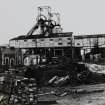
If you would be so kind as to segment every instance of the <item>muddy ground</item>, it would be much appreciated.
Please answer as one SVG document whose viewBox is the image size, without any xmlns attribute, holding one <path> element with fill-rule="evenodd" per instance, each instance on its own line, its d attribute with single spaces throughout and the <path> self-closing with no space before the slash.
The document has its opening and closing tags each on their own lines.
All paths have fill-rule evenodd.
<svg viewBox="0 0 105 105">
<path fill-rule="evenodd" d="M 105 84 L 97 84 L 95 85 L 83 85 L 75 87 L 62 87 L 62 88 L 60 87 L 56 88 L 44 87 L 40 89 L 40 93 L 38 97 L 38 98 L 40 105 L 105 105 Z"/>
</svg>

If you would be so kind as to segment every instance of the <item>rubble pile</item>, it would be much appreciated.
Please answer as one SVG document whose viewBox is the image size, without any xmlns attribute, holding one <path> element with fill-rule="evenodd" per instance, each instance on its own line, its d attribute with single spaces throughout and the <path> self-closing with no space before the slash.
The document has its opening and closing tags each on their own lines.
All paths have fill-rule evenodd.
<svg viewBox="0 0 105 105">
<path fill-rule="evenodd" d="M 63 58 L 63 57 L 61 58 L 53 59 L 48 63 L 43 65 L 39 65 L 33 66 L 32 65 L 26 68 L 25 77 L 31 77 L 35 78 L 39 87 L 42 86 L 53 86 L 57 87 L 58 86 L 73 85 L 73 86 L 83 84 L 97 83 L 101 82 L 105 82 L 105 77 L 104 73 L 93 72 L 92 70 L 97 71 L 97 69 L 99 70 L 103 68 L 103 67 L 99 66 L 101 67 L 97 66 L 97 67 L 92 65 L 90 66 L 86 66 L 89 64 L 87 64 L 76 62 L 71 61 L 67 58 Z"/>
<path fill-rule="evenodd" d="M 35 79 L 31 78 L 30 79 L 26 78 L 22 79 L 24 80 L 18 80 L 16 84 L 15 91 L 14 89 L 14 94 L 11 95 L 11 100 L 10 98 L 11 105 L 13 103 L 17 105 L 37 105 L 37 87 Z"/>
<path fill-rule="evenodd" d="M 86 64 L 86 65 L 89 69 L 90 71 L 94 72 L 101 73 L 105 74 L 105 66 L 103 65 L 91 64 Z"/>
<path fill-rule="evenodd" d="M 11 87 L 14 81 L 13 76 L 9 74 L 4 76 L 3 75 L 3 79 L 0 84 L 1 86 L 0 85 L 0 90 L 2 93 L 9 94 L 11 90 L 12 87 Z"/>
<path fill-rule="evenodd" d="M 84 65 L 86 64 L 79 64 L 78 62 L 74 62 L 69 60 L 65 58 L 61 59 L 61 58 L 57 60 L 54 60 L 56 59 L 50 61 L 49 64 L 40 65 L 32 66 L 26 68 L 25 77 L 32 77 L 36 79 L 38 86 L 60 86 L 69 85 L 67 84 L 72 85 L 79 85 L 79 84 L 87 82 L 87 78 L 92 74 L 90 70 Z"/>
<path fill-rule="evenodd" d="M 6 95 L 2 94 L 1 96 L 0 94 L 0 105 L 7 105 L 8 97 Z"/>
<path fill-rule="evenodd" d="M 64 77 L 61 77 L 55 76 L 48 81 L 48 84 L 52 84 L 54 86 L 60 86 L 65 83 L 67 83 L 67 80 L 69 80 L 69 75 L 68 75 Z"/>
</svg>

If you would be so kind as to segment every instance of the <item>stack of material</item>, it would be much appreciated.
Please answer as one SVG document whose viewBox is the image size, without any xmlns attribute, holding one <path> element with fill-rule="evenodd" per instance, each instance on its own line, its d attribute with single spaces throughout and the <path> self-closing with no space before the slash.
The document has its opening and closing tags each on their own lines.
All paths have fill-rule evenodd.
<svg viewBox="0 0 105 105">
<path fill-rule="evenodd" d="M 4 94 L 0 95 L 0 105 L 9 105 L 7 104 L 8 100 L 8 96 L 6 95 L 2 95 Z"/>
<path fill-rule="evenodd" d="M 102 73 L 105 74 L 105 65 L 101 65 L 93 64 L 86 64 L 86 65 L 89 69 L 90 71 L 98 73 Z"/>
<path fill-rule="evenodd" d="M 28 79 L 29 78 L 25 78 L 25 79 L 18 81 L 17 84 L 14 94 L 14 96 L 10 99 L 12 100 L 13 98 L 14 103 L 17 105 L 37 105 L 37 89 L 36 80 L 32 78 Z"/>
<path fill-rule="evenodd" d="M 13 79 L 12 81 L 12 76 L 10 75 L 6 75 L 8 76 L 5 76 L 2 82 L 1 89 L 0 87 L 1 92 L 8 94 L 9 94 L 11 90 L 11 86 Z"/>
<path fill-rule="evenodd" d="M 70 78 L 69 79 L 69 75 L 65 76 L 63 76 L 61 77 L 55 76 L 48 81 L 48 83 L 53 85 L 54 86 L 62 86 L 62 85 L 67 83 Z"/>
</svg>

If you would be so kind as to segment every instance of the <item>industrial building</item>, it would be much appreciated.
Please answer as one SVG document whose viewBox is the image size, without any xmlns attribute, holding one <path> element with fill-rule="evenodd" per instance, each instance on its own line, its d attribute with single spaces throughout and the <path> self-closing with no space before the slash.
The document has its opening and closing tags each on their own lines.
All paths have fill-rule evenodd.
<svg viewBox="0 0 105 105">
<path fill-rule="evenodd" d="M 11 39 L 9 41 L 9 46 L 12 47 L 13 47 L 19 51 L 19 55 L 21 55 L 22 56 L 18 57 L 17 58 L 15 62 L 19 62 L 21 58 L 21 64 L 25 65 L 36 64 L 47 62 L 48 62 L 52 59 L 50 58 L 59 57 L 67 57 L 71 59 L 69 60 L 82 61 L 86 61 L 86 57 L 88 56 L 88 59 L 93 59 L 94 57 L 101 56 L 101 58 L 104 57 L 105 39 L 105 35 L 103 34 L 85 35 L 76 35 L 72 33 L 74 32 L 63 32 L 62 29 L 60 22 L 60 14 L 58 13 L 52 12 L 51 8 L 48 6 L 41 6 L 43 7 L 38 7 L 38 15 L 36 19 L 36 23 L 32 28 L 26 35 L 22 35 Z M 93 53 L 93 51 L 95 47 L 97 47 L 100 49 L 101 53 L 101 55 L 100 56 L 100 52 L 94 51 Z M 17 65 L 19 64 L 17 63 L 16 63 Z M 18 53 L 16 54 L 18 55 Z"/>
<path fill-rule="evenodd" d="M 38 97 L 46 95 L 60 96 L 60 97 L 74 93 L 80 93 L 87 92 L 82 89 L 83 91 L 80 89 L 77 90 L 74 86 L 86 84 L 99 83 L 105 82 L 105 75 L 103 74 L 99 74 L 90 70 L 90 69 L 92 69 L 87 66 L 91 62 L 105 61 L 105 34 L 83 35 L 76 35 L 72 32 L 63 32 L 62 29 L 60 22 L 60 15 L 61 14 L 52 12 L 50 7 L 46 6 L 41 6 L 43 7 L 38 7 L 38 15 L 36 19 L 36 23 L 32 28 L 26 35 L 22 35 L 17 37 L 15 37 L 9 40 L 9 45 L 4 46 L 0 46 L 0 64 L 1 68 L 0 69 L 3 69 L 3 79 L 4 79 L 1 83 L 1 89 L 4 93 L 8 94 L 7 103 L 9 105 L 11 104 L 16 105 L 14 104 L 23 105 L 35 105 L 39 102 L 40 98 L 38 100 Z M 50 86 L 55 88 L 49 93 L 45 93 L 45 91 L 49 92 L 49 89 L 45 86 Z M 56 90 L 56 86 L 59 91 L 64 90 L 59 94 Z M 70 89 L 65 88 L 66 85 L 72 85 L 68 88 Z M 43 14 L 45 10 L 46 14 Z M 64 86 L 64 88 L 61 88 L 61 86 Z M 44 86 L 42 90 L 40 89 Z M 90 93 L 90 89 L 89 92 L 87 93 Z"/>
<path fill-rule="evenodd" d="M 72 34 L 74 33 L 70 32 L 63 32 L 61 26 L 60 21 L 60 17 L 59 13 L 56 13 L 52 12 L 50 7 L 46 6 L 42 7 L 38 7 L 38 14 L 37 21 L 35 25 L 27 34 L 28 35 L 19 36 L 15 38 L 11 39 L 10 39 L 9 43 L 10 47 L 13 47 L 17 49 L 21 49 L 23 57 L 23 61 L 25 65 L 29 65 L 31 63 L 37 64 L 45 62 L 45 61 L 48 62 L 52 59 L 50 58 L 59 57 L 63 57 L 61 56 L 69 57 L 71 59 L 80 59 L 80 48 L 74 46 L 74 38 Z M 38 29 L 40 33 L 34 34 Z M 44 12 L 45 10 L 47 14 L 44 14 Z"/>
<path fill-rule="evenodd" d="M 22 35 L 11 39 L 9 41 L 9 46 L 18 49 L 22 52 L 22 59 L 23 63 L 21 64 L 30 65 L 30 63 L 37 64 L 42 63 L 46 61 L 50 61 L 52 57 L 62 57 L 60 56 L 68 57 L 72 60 L 81 61 L 81 60 L 85 61 L 86 59 L 87 53 L 89 57 L 87 58 L 92 59 L 93 56 L 100 56 L 98 55 L 100 54 L 95 51 L 93 54 L 92 51 L 96 45 L 99 48 L 101 48 L 101 56 L 103 56 L 105 44 L 105 35 L 103 34 L 85 35 L 74 35 L 73 32 L 63 32 L 62 29 L 60 22 L 60 15 L 61 14 L 52 12 L 51 8 L 47 6 L 41 6 L 43 7 L 38 7 L 38 16 L 36 19 L 36 23 L 32 28 L 26 35 Z M 46 15 L 45 13 L 46 11 Z M 88 54 L 89 53 L 91 54 Z"/>
<path fill-rule="evenodd" d="M 92 34 L 88 35 L 84 35 L 74 36 L 74 42 L 76 47 L 81 47 L 81 54 L 83 59 L 87 58 L 86 57 L 86 55 L 90 56 L 88 57 L 89 59 L 94 61 L 95 56 L 97 58 L 98 57 L 104 60 L 105 58 L 105 53 L 104 55 L 105 51 L 105 34 Z"/>
</svg>

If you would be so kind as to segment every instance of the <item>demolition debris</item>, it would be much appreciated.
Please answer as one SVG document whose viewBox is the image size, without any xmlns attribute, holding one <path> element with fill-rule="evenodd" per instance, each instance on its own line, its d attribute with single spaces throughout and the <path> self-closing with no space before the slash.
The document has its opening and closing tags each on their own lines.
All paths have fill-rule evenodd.
<svg viewBox="0 0 105 105">
<path fill-rule="evenodd" d="M 56 104 L 60 101 L 56 97 L 64 97 L 72 94 L 76 94 L 76 95 L 93 93 L 100 92 L 105 92 L 104 86 L 97 88 L 84 88 L 84 85 L 94 86 L 99 83 L 105 83 L 105 66 L 101 64 L 105 64 L 105 47 L 104 49 L 105 41 L 105 34 L 99 35 L 95 35 L 77 36 L 73 35 L 73 32 L 63 32 L 61 25 L 60 18 L 60 14 L 53 12 L 49 6 L 38 7 L 38 15 L 36 19 L 36 23 L 29 32 L 25 35 L 23 35 L 10 39 L 9 46 L 1 46 L 0 49 L 0 92 L 2 93 L 0 99 L 0 105 L 32 105 Z M 55 97 L 55 100 L 41 100 L 43 96 L 47 99 L 51 96 Z M 80 84 L 82 88 L 79 88 Z"/>
</svg>

